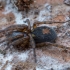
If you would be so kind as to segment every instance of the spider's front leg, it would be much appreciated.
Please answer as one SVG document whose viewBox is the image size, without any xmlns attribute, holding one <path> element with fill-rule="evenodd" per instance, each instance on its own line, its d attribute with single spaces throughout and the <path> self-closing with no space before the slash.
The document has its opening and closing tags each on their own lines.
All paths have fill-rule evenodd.
<svg viewBox="0 0 70 70">
<path fill-rule="evenodd" d="M 28 30 L 28 26 L 23 24 L 21 25 L 12 25 L 2 30 L 0 30 L 0 38 L 4 36 L 6 36 L 6 37 L 10 35 L 10 33 L 11 35 L 13 31 L 26 32 L 24 31 L 28 32 L 27 28 Z"/>
<path fill-rule="evenodd" d="M 5 35 L 5 37 L 10 34 L 14 31 L 21 31 L 22 32 L 27 31 L 27 27 L 28 28 L 26 25 L 14 25 L 10 26 L 4 29 L 0 30 L 0 38 L 4 37 Z"/>
</svg>

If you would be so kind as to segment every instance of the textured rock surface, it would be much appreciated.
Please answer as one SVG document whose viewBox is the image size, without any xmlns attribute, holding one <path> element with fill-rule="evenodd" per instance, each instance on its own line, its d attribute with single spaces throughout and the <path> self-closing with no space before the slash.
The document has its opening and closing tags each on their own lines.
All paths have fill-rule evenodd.
<svg viewBox="0 0 70 70">
<path fill-rule="evenodd" d="M 21 12 L 19 12 L 8 2 L 7 3 L 7 4 L 4 8 L 0 10 L 0 29 L 3 29 L 8 26 L 14 24 L 28 24 L 24 22 L 26 19 L 29 19 L 31 23 L 31 26 L 34 22 L 35 21 L 42 21 L 42 23 L 40 26 L 49 26 L 55 29 L 57 33 L 57 38 L 56 43 L 60 45 L 63 45 L 67 47 L 70 47 L 70 22 L 64 22 L 66 21 L 70 19 L 70 6 L 64 4 L 64 0 L 36 0 L 35 2 L 36 6 L 35 9 L 30 10 L 32 11 L 29 11 L 28 15 L 27 13 L 25 17 L 25 13 Z M 68 52 L 63 52 L 63 50 L 58 48 L 59 47 L 55 48 L 55 46 L 47 46 L 42 48 L 36 49 L 37 61 L 36 69 L 39 70 L 52 70 L 50 69 L 59 70 L 64 70 L 70 67 L 70 51 Z M 29 70 L 33 69 L 35 65 L 33 67 L 34 59 L 33 55 L 33 51 L 32 49 L 21 52 L 19 52 L 13 49 L 14 48 L 10 49 L 10 47 L 7 51 L 7 54 L 5 56 L 1 54 L 0 55 L 0 70 L 14 70 L 13 67 L 16 68 L 18 65 L 19 67 L 17 68 L 23 68 L 24 66 L 25 70 Z M 47 23 L 48 20 L 52 20 L 56 22 L 57 21 L 58 23 L 54 23 L 55 22 L 48 24 L 50 23 L 42 24 L 44 23 L 43 21 L 46 21 Z M 2 49 L 6 47 L 7 46 L 5 46 L 2 44 L 0 44 L 0 49 Z M 35 10 L 38 10 L 39 11 L 38 14 L 34 15 Z M 11 22 L 10 19 L 6 19 L 11 17 L 12 17 L 12 18 Z M 9 1 L 10 0 L 3 0 L 5 1 Z M 64 23 L 59 23 L 59 22 L 60 21 Z M 18 63 L 23 62 L 20 64 Z M 3 37 L 2 39 L 4 39 Z M 29 64 L 30 63 L 32 64 Z M 28 66 L 25 66 L 26 65 Z M 30 69 L 27 69 L 28 68 Z"/>
<path fill-rule="evenodd" d="M 70 6 L 70 0 L 64 0 L 64 3 L 69 6 Z"/>
</svg>

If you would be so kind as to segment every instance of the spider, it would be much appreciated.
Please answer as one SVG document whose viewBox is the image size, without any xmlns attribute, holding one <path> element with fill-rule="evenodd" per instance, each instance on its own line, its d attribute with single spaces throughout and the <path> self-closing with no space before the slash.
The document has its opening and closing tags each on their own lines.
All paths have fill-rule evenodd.
<svg viewBox="0 0 70 70">
<path fill-rule="evenodd" d="M 30 39 L 30 35 L 29 37 L 30 33 L 33 38 L 35 42 L 36 43 L 49 42 L 54 42 L 57 37 L 57 35 L 54 30 L 49 27 L 45 26 L 37 27 L 37 23 L 38 24 L 41 22 L 34 23 L 32 31 L 31 28 L 29 19 L 27 19 L 26 22 L 28 22 L 28 26 L 24 24 L 20 25 L 13 25 L 8 27 L 3 30 L 1 30 L 2 36 L 4 34 L 6 37 L 5 41 L 7 41 L 7 45 L 10 46 L 11 44 L 14 48 L 18 47 L 16 48 L 20 50 L 22 49 L 22 50 L 28 47 L 29 45 Z M 19 48 L 19 46 L 20 46 L 20 47 Z"/>
<path fill-rule="evenodd" d="M 25 22 L 29 23 L 28 24 L 28 25 L 23 24 L 21 25 L 12 25 L 2 30 L 0 30 L 0 37 L 4 36 L 7 38 L 4 40 L 0 41 L 0 43 L 2 43 L 6 41 L 7 46 L 3 51 L 8 49 L 9 48 L 11 47 L 9 46 L 14 46 L 12 47 L 19 50 L 23 50 L 29 48 L 31 46 L 33 48 L 34 52 L 34 57 L 36 57 L 35 51 L 35 47 L 39 47 L 43 46 L 52 45 L 57 47 L 57 46 L 61 48 L 66 48 L 63 50 L 68 51 L 66 50 L 70 48 L 67 48 L 61 45 L 57 45 L 56 43 L 52 43 L 56 40 L 57 36 L 57 35 L 55 31 L 55 30 L 50 27 L 46 26 L 39 26 L 38 28 L 38 24 L 42 23 L 40 22 L 36 22 L 34 23 L 32 28 L 34 29 L 31 29 L 31 27 L 29 19 L 28 18 Z M 36 58 L 35 61 L 36 63 Z"/>
</svg>

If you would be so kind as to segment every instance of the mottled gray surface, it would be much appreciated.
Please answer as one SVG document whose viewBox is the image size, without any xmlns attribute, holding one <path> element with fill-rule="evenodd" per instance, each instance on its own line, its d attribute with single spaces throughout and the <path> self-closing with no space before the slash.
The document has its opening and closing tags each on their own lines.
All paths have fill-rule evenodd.
<svg viewBox="0 0 70 70">
<path fill-rule="evenodd" d="M 70 0 L 64 0 L 64 2 L 65 4 L 70 6 Z"/>
</svg>

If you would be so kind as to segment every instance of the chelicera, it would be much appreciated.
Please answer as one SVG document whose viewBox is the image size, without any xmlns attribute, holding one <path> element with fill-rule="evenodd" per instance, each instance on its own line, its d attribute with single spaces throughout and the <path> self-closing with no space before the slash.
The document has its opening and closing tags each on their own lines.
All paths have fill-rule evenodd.
<svg viewBox="0 0 70 70">
<path fill-rule="evenodd" d="M 30 39 L 31 39 L 29 35 L 30 33 L 33 38 L 36 44 L 38 43 L 47 42 L 51 42 L 56 41 L 54 40 L 58 37 L 57 36 L 54 30 L 49 27 L 45 26 L 37 27 L 37 24 L 39 23 L 34 23 L 33 28 L 31 31 L 30 21 L 28 19 L 25 21 L 29 24 L 27 25 L 23 25 L 25 24 L 19 25 L 13 25 L 8 27 L 3 30 L 2 29 L 2 34 L 3 32 L 6 37 L 6 41 L 8 46 L 12 46 L 11 45 L 15 48 L 19 49 L 20 50 L 24 50 L 24 49 L 29 47 L 30 43 Z"/>
</svg>

